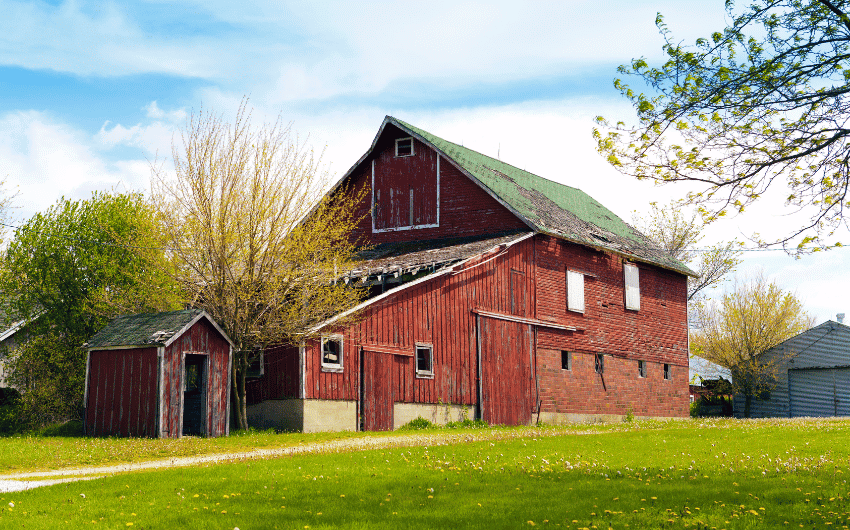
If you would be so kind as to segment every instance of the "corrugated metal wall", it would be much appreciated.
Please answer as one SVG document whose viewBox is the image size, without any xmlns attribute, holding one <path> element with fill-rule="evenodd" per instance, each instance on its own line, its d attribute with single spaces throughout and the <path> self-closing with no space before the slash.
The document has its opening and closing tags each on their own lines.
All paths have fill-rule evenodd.
<svg viewBox="0 0 850 530">
<path fill-rule="evenodd" d="M 148 348 L 112 350 L 95 350 L 90 352 L 89 369 L 89 385 L 87 393 L 85 427 L 87 435 L 98 436 L 115 435 L 113 436 L 156 437 L 157 398 L 157 348 Z"/>
<path fill-rule="evenodd" d="M 753 399 L 751 403 L 751 417 L 790 417 L 802 415 L 804 410 L 813 411 L 817 409 L 827 410 L 827 405 L 816 406 L 802 396 L 807 395 L 813 396 L 820 395 L 819 401 L 827 401 L 827 395 L 833 392 L 831 385 L 836 375 L 817 371 L 807 374 L 802 373 L 804 369 L 850 368 L 850 327 L 836 322 L 828 321 L 796 336 L 768 351 L 764 355 L 777 357 L 785 360 L 777 374 L 777 385 L 770 394 L 770 399 L 766 400 Z M 734 399 L 734 413 L 736 417 L 744 417 L 744 396 L 736 395 Z M 797 402 L 800 406 L 792 409 L 791 392 L 798 397 Z M 793 390 L 789 390 L 789 379 L 794 379 Z M 839 390 L 839 400 L 843 400 L 843 392 Z"/>
</svg>

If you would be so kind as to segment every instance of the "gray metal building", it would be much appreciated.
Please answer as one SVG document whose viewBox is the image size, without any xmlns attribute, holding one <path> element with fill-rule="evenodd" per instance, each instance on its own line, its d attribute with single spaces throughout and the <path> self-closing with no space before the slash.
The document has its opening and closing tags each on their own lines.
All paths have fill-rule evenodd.
<svg viewBox="0 0 850 530">
<path fill-rule="evenodd" d="M 751 404 L 751 418 L 765 417 L 850 416 L 850 326 L 834 321 L 828 321 L 787 340 L 762 354 L 779 356 L 787 358 L 777 373 L 777 385 L 766 401 L 753 398 Z M 734 417 L 743 417 L 744 405 L 744 396 L 736 395 L 734 399 Z"/>
</svg>

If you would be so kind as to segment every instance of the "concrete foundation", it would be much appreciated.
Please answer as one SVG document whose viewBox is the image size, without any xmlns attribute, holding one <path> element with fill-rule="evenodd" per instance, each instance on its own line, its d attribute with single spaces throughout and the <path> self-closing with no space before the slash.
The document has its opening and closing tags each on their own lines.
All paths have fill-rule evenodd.
<svg viewBox="0 0 850 530">
<path fill-rule="evenodd" d="M 621 423 L 625 421 L 626 417 L 622 415 L 610 414 L 591 414 L 569 413 L 541 412 L 539 415 L 539 421 L 551 425 L 559 425 L 575 423 Z M 661 417 L 635 416 L 634 421 L 651 420 L 659 420 L 663 421 L 670 420 L 683 420 L 688 418 L 674 417 Z M 538 422 L 538 414 L 532 414 L 532 426 Z"/>
<path fill-rule="evenodd" d="M 357 431 L 357 407 L 355 401 L 302 399 L 286 399 L 284 400 L 269 400 L 248 407 L 248 422 L 250 426 L 260 429 L 274 428 L 279 430 L 309 432 L 336 431 Z"/>
<path fill-rule="evenodd" d="M 397 429 L 420 416 L 436 424 L 443 425 L 452 421 L 461 421 L 465 419 L 474 419 L 474 408 L 469 406 L 465 407 L 461 405 L 445 404 L 401 403 L 395 403 L 393 411 L 394 417 L 393 428 Z"/>
</svg>

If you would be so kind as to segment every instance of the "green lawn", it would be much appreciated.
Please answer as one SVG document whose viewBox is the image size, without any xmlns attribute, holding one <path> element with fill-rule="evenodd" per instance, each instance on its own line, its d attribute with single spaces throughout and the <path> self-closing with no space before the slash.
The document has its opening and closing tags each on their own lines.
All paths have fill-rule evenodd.
<svg viewBox="0 0 850 530">
<path fill-rule="evenodd" d="M 287 458 L 122 475 L 94 481 L 66 484 L 15 494 L 0 494 L 0 528 L 53 528 L 61 526 L 104 528 L 396 528 L 525 528 L 536 526 L 571 528 L 845 528 L 849 523 L 850 421 L 710 421 L 627 425 L 598 434 L 549 436 L 550 431 L 525 430 L 528 438 L 496 439 L 481 442 Z"/>
</svg>

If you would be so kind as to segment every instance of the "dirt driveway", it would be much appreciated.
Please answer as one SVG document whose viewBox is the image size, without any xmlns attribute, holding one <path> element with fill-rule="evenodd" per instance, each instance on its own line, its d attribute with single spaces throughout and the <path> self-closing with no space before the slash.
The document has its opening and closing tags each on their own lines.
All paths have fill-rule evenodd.
<svg viewBox="0 0 850 530">
<path fill-rule="evenodd" d="M 338 453 L 396 447 L 447 445 L 480 441 L 551 436 L 601 434 L 597 431 L 574 432 L 557 429 L 535 429 L 518 431 L 494 429 L 487 429 L 472 433 L 438 433 L 395 435 L 391 436 L 381 435 L 302 444 L 272 449 L 260 449 L 244 452 L 216 454 L 99 466 L 68 468 L 58 470 L 0 474 L 0 492 L 20 491 L 62 483 L 95 479 L 122 473 L 173 467 L 184 467 L 206 464 L 227 463 L 255 459 L 267 459 L 310 454 Z"/>
</svg>

